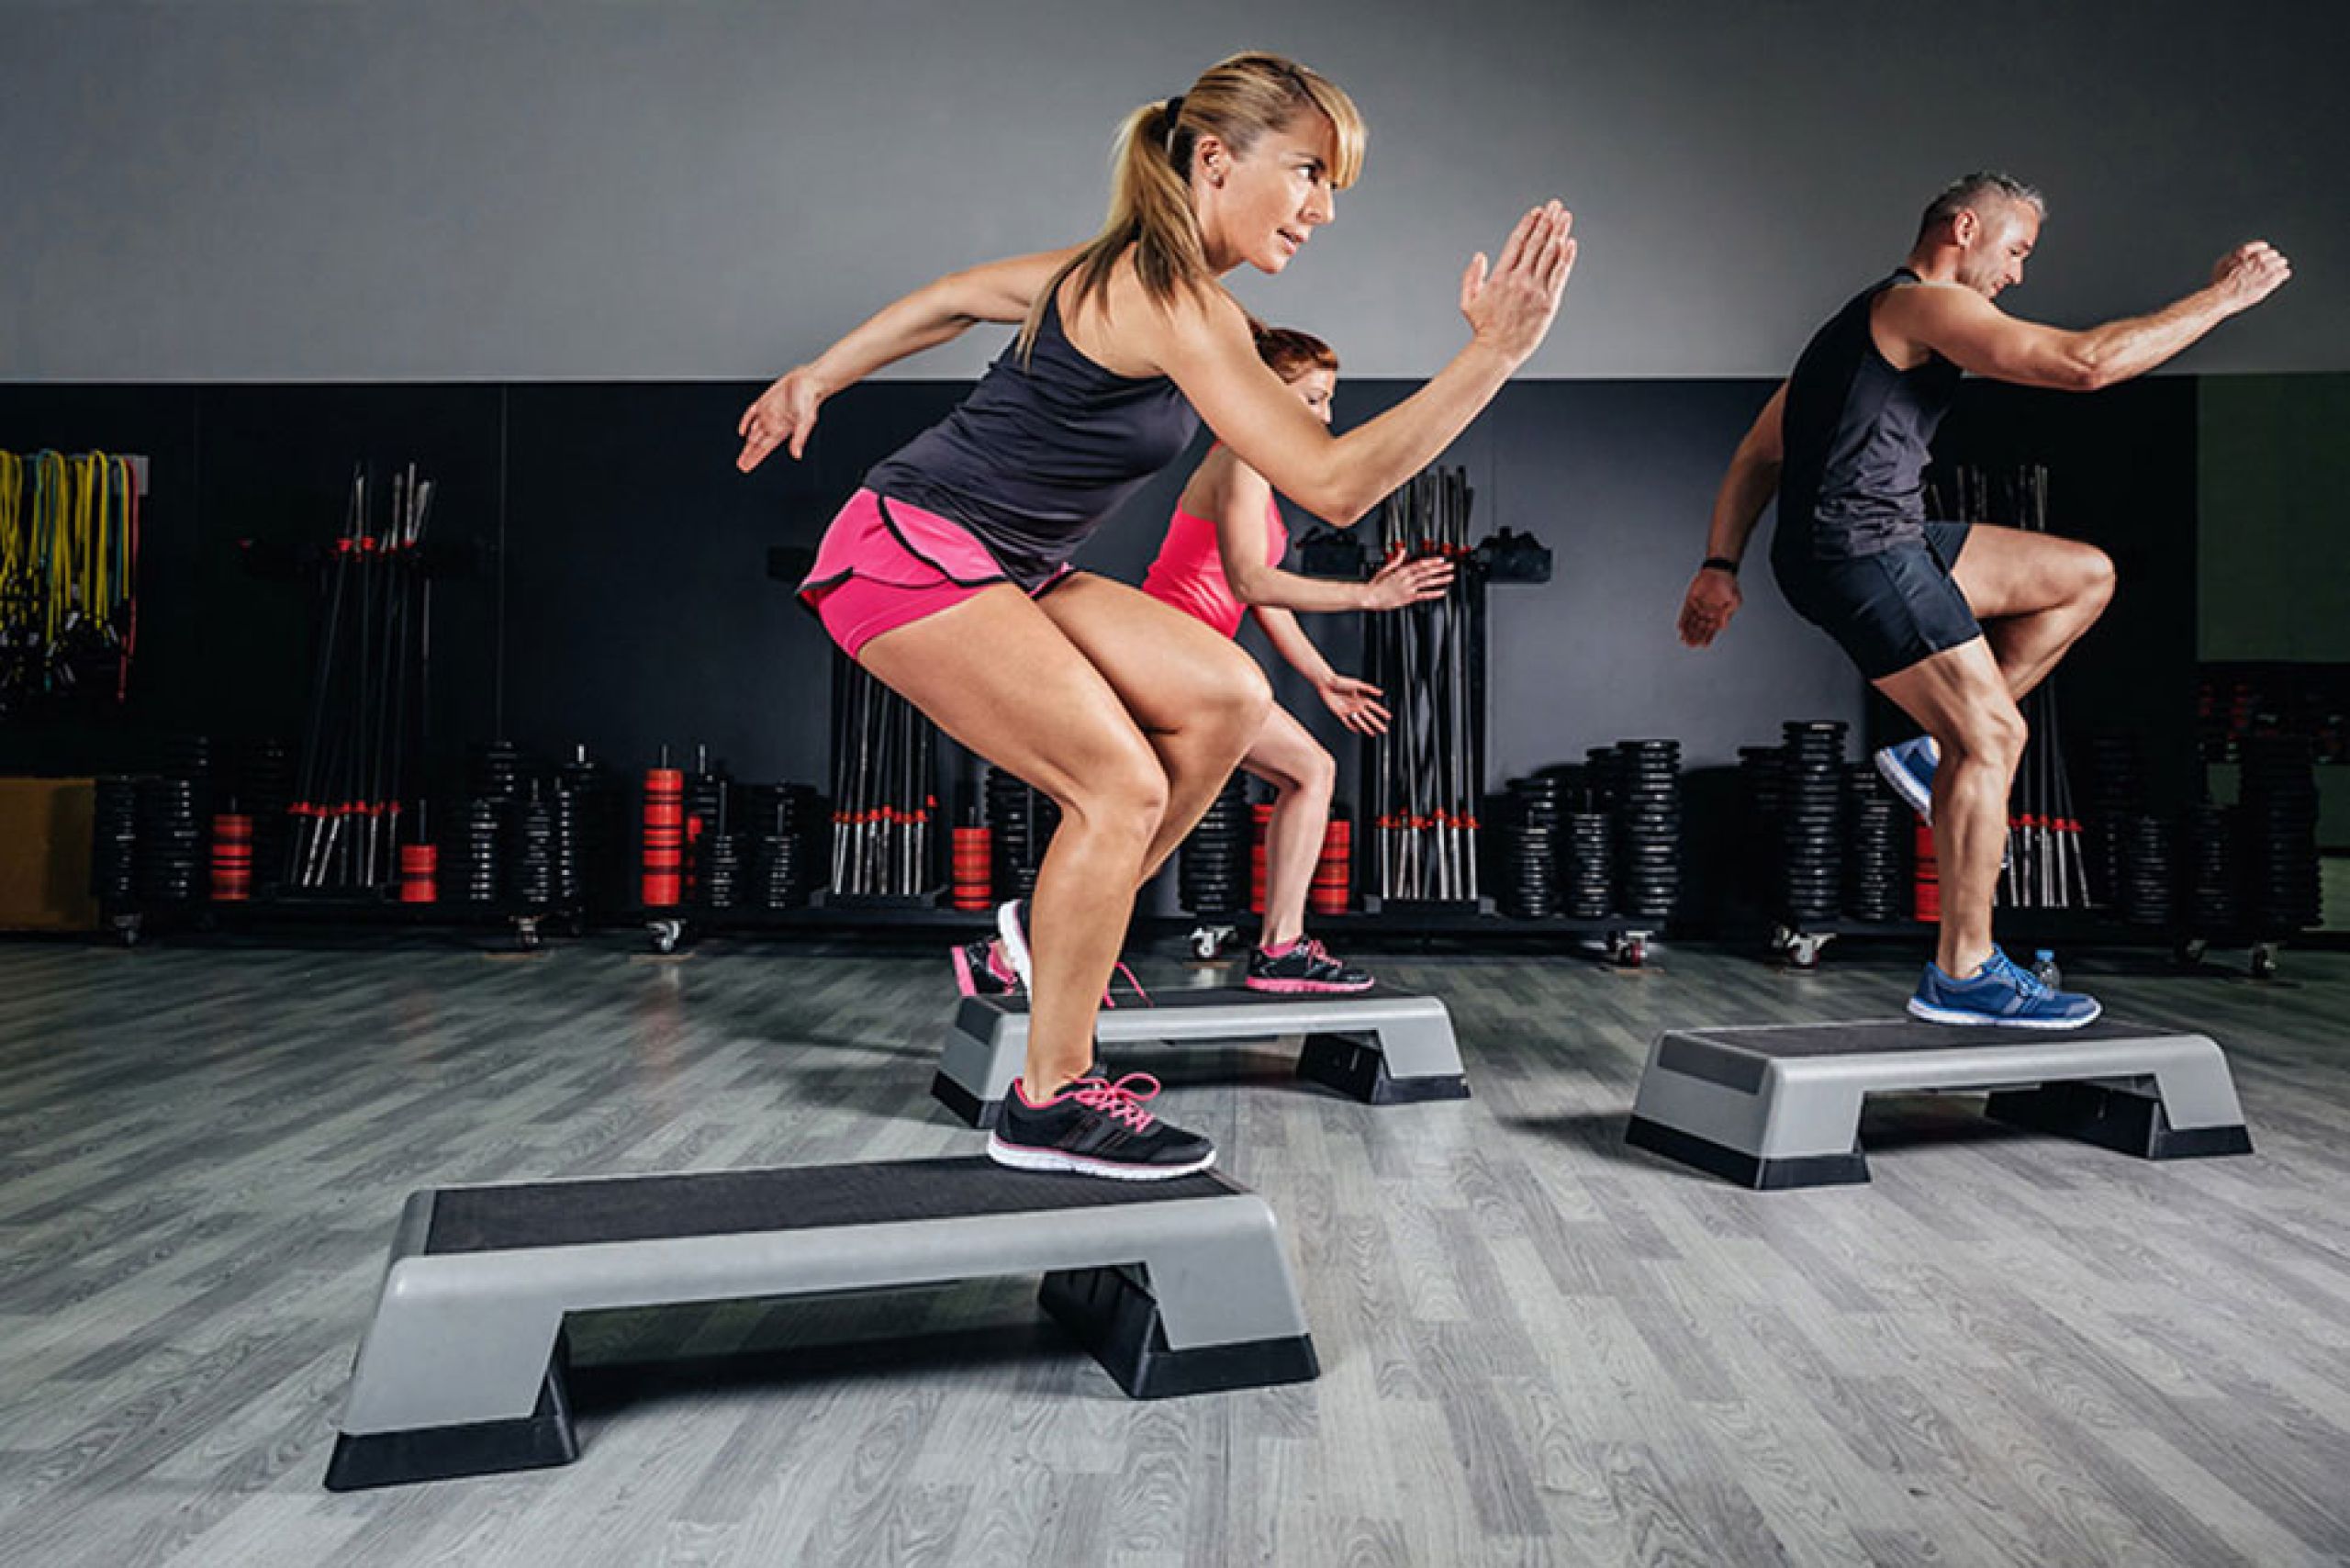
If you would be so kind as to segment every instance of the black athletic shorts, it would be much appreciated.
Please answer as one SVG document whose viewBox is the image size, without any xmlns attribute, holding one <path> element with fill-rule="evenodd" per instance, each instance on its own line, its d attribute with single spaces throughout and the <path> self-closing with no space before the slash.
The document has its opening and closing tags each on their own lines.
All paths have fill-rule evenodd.
<svg viewBox="0 0 2350 1568">
<path fill-rule="evenodd" d="M 1773 568 L 1787 601 L 1801 616 L 1830 633 L 1870 680 L 1882 678 L 1981 635 L 1981 629 L 1952 574 L 1972 527 L 1968 523 L 1930 521 L 1924 524 L 1924 536 L 1870 554 L 1823 560 L 1804 555 L 1800 547 L 1773 551 Z"/>
</svg>

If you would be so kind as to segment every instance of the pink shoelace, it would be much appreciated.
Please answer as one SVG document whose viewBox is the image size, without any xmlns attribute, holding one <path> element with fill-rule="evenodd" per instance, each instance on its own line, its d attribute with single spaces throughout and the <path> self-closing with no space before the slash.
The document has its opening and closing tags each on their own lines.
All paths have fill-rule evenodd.
<svg viewBox="0 0 2350 1568">
<path fill-rule="evenodd" d="M 1113 1081 L 1100 1078 L 1080 1080 L 1065 1092 L 1085 1106 L 1102 1113 L 1137 1132 L 1147 1130 L 1156 1118 L 1143 1107 L 1143 1102 L 1156 1096 L 1163 1087 L 1154 1076 L 1145 1073 L 1130 1073 Z"/>
<path fill-rule="evenodd" d="M 1155 1005 L 1132 971 L 1124 962 L 1120 961 L 1115 966 L 1114 974 L 1123 975 L 1130 987 L 1146 1005 Z M 1117 1004 L 1111 990 L 1105 989 L 1102 999 L 1103 1007 L 1114 1010 Z"/>
</svg>

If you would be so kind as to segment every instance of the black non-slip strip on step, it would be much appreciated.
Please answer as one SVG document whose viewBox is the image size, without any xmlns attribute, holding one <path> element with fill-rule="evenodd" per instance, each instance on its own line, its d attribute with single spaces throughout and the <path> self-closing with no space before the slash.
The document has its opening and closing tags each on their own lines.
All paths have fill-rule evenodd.
<svg viewBox="0 0 2350 1568">
<path fill-rule="evenodd" d="M 1120 1181 L 1013 1170 L 979 1158 L 633 1177 L 437 1192 L 425 1252 L 435 1255 L 886 1224 L 1008 1214 L 1036 1213 L 1228 1196 L 1247 1190 L 1214 1171 L 1159 1181 Z"/>
</svg>

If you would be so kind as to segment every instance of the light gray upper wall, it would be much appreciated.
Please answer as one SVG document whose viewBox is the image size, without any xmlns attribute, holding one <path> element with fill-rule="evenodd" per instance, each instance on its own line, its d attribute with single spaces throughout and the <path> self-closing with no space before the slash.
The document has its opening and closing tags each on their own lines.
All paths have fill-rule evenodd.
<svg viewBox="0 0 2350 1568">
<path fill-rule="evenodd" d="M 1814 323 L 1905 250 L 1917 209 L 1945 177 L 1989 162 L 2042 184 L 2055 208 L 2018 310 L 2070 324 L 2154 306 L 2196 285 L 2226 245 L 2259 233 L 2295 257 L 2297 282 L 2180 364 L 2200 371 L 2350 369 L 2350 303 L 2337 280 L 2350 244 L 2350 126 L 2335 76 L 2350 50 L 2350 6 L 2336 1 L 2242 11 L 2179 0 L 2097 6 L 2001 0 L 1933 7 L 1880 0 L 1534 0 L 1457 7 L 1410 0 L 867 0 L 825 6 L 683 0 L 520 6 L 479 0 L 185 0 L 167 5 L 0 1 L 0 379 L 734 378 L 773 375 L 902 289 L 964 263 L 1082 238 L 1100 218 L 1108 136 L 1120 114 L 1237 47 L 1286 49 L 1348 85 L 1373 128 L 1368 177 L 1281 282 L 1242 281 L 1252 307 L 1331 336 L 1355 375 L 1424 375 L 1460 343 L 1455 280 L 1469 251 L 1495 245 L 1518 210 L 1555 192 L 1576 208 L 1585 248 L 1561 327 L 1528 373 L 1551 378 L 1780 375 Z M 905 371 L 931 378 L 976 373 L 1001 335 L 981 333 Z"/>
</svg>

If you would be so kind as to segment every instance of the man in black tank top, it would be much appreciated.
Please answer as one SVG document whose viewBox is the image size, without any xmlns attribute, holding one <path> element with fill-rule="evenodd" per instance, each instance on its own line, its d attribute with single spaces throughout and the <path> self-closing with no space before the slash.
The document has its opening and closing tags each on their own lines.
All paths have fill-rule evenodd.
<svg viewBox="0 0 2350 1568">
<path fill-rule="evenodd" d="M 1919 722 L 1925 734 L 1877 755 L 1879 771 L 1932 823 L 1943 897 L 1936 961 L 1928 966 L 1908 1011 L 1934 1022 L 2064 1029 L 2090 1022 L 2099 1006 L 2088 997 L 2053 991 L 2007 960 L 1991 940 L 1991 913 L 2012 779 L 2027 737 L 2017 700 L 2043 678 L 2110 599 L 2114 568 L 2103 552 L 2076 542 L 1980 524 L 1928 522 L 1920 484 L 1932 434 L 1964 372 L 2036 387 L 2091 391 L 2159 366 L 2229 317 L 2259 303 L 2290 276 L 2286 260 L 2264 242 L 2242 244 L 2215 264 L 2210 284 L 2157 312 L 2072 332 L 2010 318 L 1993 300 L 2021 277 L 2046 211 L 2040 194 L 2003 174 L 1983 173 L 1955 181 L 1929 205 L 1906 264 L 1856 297 L 1816 334 L 1740 445 L 1713 508 L 1707 557 L 1688 588 L 1679 617 L 1684 643 L 1702 648 L 1725 628 L 1741 601 L 1736 576 L 1747 541 L 1766 503 L 1779 502 L 1773 569 L 1791 606 L 1839 641 L 1874 686 Z"/>
</svg>

